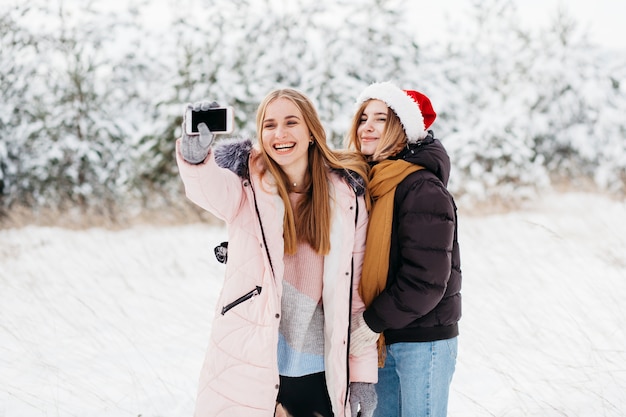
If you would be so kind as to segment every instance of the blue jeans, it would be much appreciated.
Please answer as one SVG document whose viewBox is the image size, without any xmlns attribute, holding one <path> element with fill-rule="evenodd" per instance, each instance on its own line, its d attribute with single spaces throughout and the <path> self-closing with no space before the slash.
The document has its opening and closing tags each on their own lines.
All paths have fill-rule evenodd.
<svg viewBox="0 0 626 417">
<path fill-rule="evenodd" d="M 378 382 L 375 386 L 378 397 L 378 404 L 373 417 L 446 417 L 447 411 L 449 389 L 455 369 L 458 345 L 457 337 L 451 339 L 429 342 L 396 343 L 387 346 L 387 354 L 384 368 L 379 369 L 379 374 Z"/>
</svg>

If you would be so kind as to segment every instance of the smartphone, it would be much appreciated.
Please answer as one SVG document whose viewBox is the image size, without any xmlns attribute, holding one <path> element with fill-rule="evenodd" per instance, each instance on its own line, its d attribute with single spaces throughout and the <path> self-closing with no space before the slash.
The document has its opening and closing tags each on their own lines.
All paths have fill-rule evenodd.
<svg viewBox="0 0 626 417">
<path fill-rule="evenodd" d="M 198 126 L 199 123 L 205 123 L 213 134 L 227 134 L 232 133 L 234 126 L 234 112 L 232 107 L 219 107 L 217 108 L 211 108 L 207 110 L 194 111 L 190 108 L 187 109 L 185 117 L 186 123 L 186 133 L 189 135 L 199 135 Z"/>
</svg>

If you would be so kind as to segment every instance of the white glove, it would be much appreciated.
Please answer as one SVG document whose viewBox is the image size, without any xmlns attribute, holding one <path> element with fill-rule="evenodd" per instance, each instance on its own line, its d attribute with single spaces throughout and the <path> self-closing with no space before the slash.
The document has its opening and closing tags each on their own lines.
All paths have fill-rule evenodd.
<svg viewBox="0 0 626 417">
<path fill-rule="evenodd" d="M 369 348 L 373 345 L 375 346 L 379 336 L 379 334 L 371 330 L 363 318 L 363 313 L 358 313 L 352 317 L 351 324 L 350 353 L 351 355 L 358 356 L 365 352 Z"/>
<path fill-rule="evenodd" d="M 373 383 L 353 382 L 350 385 L 350 396 L 349 398 L 351 410 L 351 417 L 372 417 L 377 405 L 377 395 Z"/>
<path fill-rule="evenodd" d="M 185 130 L 186 122 L 185 118 L 187 113 L 186 110 L 183 119 L 183 123 L 181 147 L 181 152 L 184 159 L 186 161 L 193 164 L 199 164 L 205 160 L 209 152 L 210 147 L 214 139 L 214 136 L 205 123 L 198 123 L 198 129 L 199 135 L 187 135 Z M 193 111 L 207 110 L 210 108 L 219 107 L 218 102 L 199 102 L 201 103 L 189 104 L 188 103 L 187 108 Z"/>
</svg>

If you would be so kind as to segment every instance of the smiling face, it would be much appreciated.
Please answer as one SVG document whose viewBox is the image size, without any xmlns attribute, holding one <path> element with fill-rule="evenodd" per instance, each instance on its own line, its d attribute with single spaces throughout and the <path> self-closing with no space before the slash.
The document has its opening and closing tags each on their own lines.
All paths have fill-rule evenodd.
<svg viewBox="0 0 626 417">
<path fill-rule="evenodd" d="M 267 105 L 261 125 L 261 135 L 262 145 L 267 155 L 279 165 L 287 174 L 291 178 L 302 178 L 308 166 L 308 153 L 310 137 L 310 131 L 299 108 L 290 100 L 286 98 L 280 97 L 272 101 Z"/>
<path fill-rule="evenodd" d="M 365 155 L 370 156 L 374 154 L 379 144 L 387 123 L 388 107 L 383 101 L 373 99 L 369 101 L 361 115 L 359 125 L 357 129 L 357 137 L 360 142 L 361 152 Z"/>
</svg>

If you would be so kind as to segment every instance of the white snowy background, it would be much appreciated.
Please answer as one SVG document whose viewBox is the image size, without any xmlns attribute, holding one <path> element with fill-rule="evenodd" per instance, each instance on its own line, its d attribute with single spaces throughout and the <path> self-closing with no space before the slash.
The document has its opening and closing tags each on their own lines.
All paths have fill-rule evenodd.
<svg viewBox="0 0 626 417">
<path fill-rule="evenodd" d="M 183 226 L 137 226 L 117 231 L 94 228 L 83 230 L 36 227 L 0 230 L 0 416 L 13 417 L 59 416 L 116 416 L 171 417 L 192 415 L 196 385 L 208 338 L 215 300 L 222 280 L 223 267 L 213 257 L 212 248 L 226 237 L 222 226 L 200 223 Z M 567 193 L 545 195 L 541 200 L 513 212 L 479 215 L 461 212 L 459 233 L 463 274 L 463 317 L 460 323 L 459 355 L 450 398 L 450 416 L 468 417 L 499 416 L 626 416 L 626 281 L 626 204 L 598 194 Z"/>
<path fill-rule="evenodd" d="M 450 0 L 436 12 L 432 4 L 394 0 L 261 0 L 128 0 L 122 3 L 103 0 L 2 0 L 0 8 L 0 213 L 15 206 L 65 208 L 72 205 L 120 218 L 134 202 L 157 208 L 161 201 L 179 200 L 179 182 L 172 162 L 173 138 L 179 135 L 184 103 L 208 99 L 235 106 L 236 136 L 254 136 L 254 113 L 263 96 L 276 87 L 291 86 L 311 96 L 333 145 L 342 147 L 358 91 L 373 81 L 392 80 L 402 87 L 420 90 L 430 97 L 439 115 L 432 126 L 436 136 L 443 139 L 454 163 L 449 186 L 462 204 L 500 199 L 514 204 L 564 181 L 578 185 L 581 180 L 607 192 L 626 195 L 626 50 L 624 28 L 606 15 L 623 15 L 626 8 L 624 1 L 608 8 L 606 0 L 595 3 L 591 14 L 581 13 L 576 7 L 553 0 L 540 7 L 536 0 Z M 610 28 L 616 40 L 608 42 L 597 28 Z"/>
<path fill-rule="evenodd" d="M 404 81 L 424 80 L 442 110 L 436 128 L 453 158 L 451 189 L 482 202 L 478 207 L 459 197 L 464 302 L 457 371 L 452 383 L 450 416 L 626 416 L 626 237 L 624 105 L 626 30 L 622 22 L 626 4 L 620 1 L 574 2 L 528 0 L 516 2 L 524 25 L 541 28 L 527 47 L 507 37 L 510 22 L 495 18 L 481 31 L 466 25 L 471 0 L 450 0 L 440 5 L 415 1 L 410 7 L 426 59 L 414 62 L 403 50 L 374 51 L 373 62 L 389 53 L 420 69 Z M 0 6 L 17 5 L 0 13 L 0 71 L 3 101 L 0 105 L 0 198 L 10 200 L 24 193 L 43 204 L 63 202 L 59 178 L 70 180 L 69 193 L 99 206 L 107 190 L 115 189 L 114 200 L 123 196 L 137 166 L 148 171 L 175 166 L 171 153 L 161 151 L 158 161 L 140 139 L 163 132 L 166 145 L 175 139 L 166 129 L 188 97 L 216 92 L 226 97 L 248 97 L 239 106 L 249 110 L 274 82 L 275 66 L 279 76 L 303 75 L 333 132 L 344 132 L 348 115 L 329 97 L 349 103 L 359 84 L 345 75 L 350 68 L 367 72 L 354 49 L 327 50 L 330 66 L 309 66 L 308 56 L 291 59 L 301 38 L 287 38 L 300 33 L 276 26 L 290 42 L 274 39 L 274 26 L 294 15 L 249 16 L 240 23 L 257 25 L 270 46 L 242 51 L 256 65 L 237 74 L 215 68 L 223 84 L 211 86 L 204 71 L 211 65 L 214 20 L 200 13 L 186 17 L 184 5 L 201 4 L 192 0 L 127 1 L 123 7 L 116 2 L 93 1 L 112 15 L 72 13 L 79 0 L 0 0 Z M 12 223 L 0 229 L 0 417 L 79 416 L 183 417 L 192 415 L 197 379 L 207 342 L 215 300 L 221 285 L 223 266 L 216 262 L 211 251 L 227 235 L 222 225 L 188 219 L 183 226 L 160 221 L 122 228 L 64 227 L 72 222 L 65 218 L 46 226 Z M 565 7 L 589 34 L 590 43 L 565 51 L 554 46 L 550 23 L 558 6 Z M 580 159 L 548 162 L 529 157 L 529 138 L 541 137 L 554 133 L 544 146 L 561 144 Z M 185 65 L 183 52 L 174 48 L 176 36 L 201 49 L 186 76 L 204 81 L 188 91 L 169 76 Z M 582 164 L 601 191 L 590 192 L 586 182 L 573 181 L 562 194 L 547 184 L 551 172 L 572 173 Z M 98 100 L 94 103 L 74 98 L 65 77 L 77 68 Z M 365 42 L 367 14 L 358 14 L 361 29 L 351 22 L 333 34 L 344 42 Z M 64 11 L 64 20 L 32 20 L 38 6 L 47 17 L 44 6 Z M 41 49 L 22 46 L 24 27 L 41 36 Z M 333 91 L 324 91 L 319 68 L 334 70 Z M 507 210 L 487 205 L 492 196 L 513 200 Z M 545 92 L 546 108 L 529 116 L 528 108 Z M 440 45 L 469 47 L 471 54 L 461 57 Z M 54 164 L 68 155 L 77 158 L 63 171 Z M 167 43 L 149 35 L 173 27 Z M 66 40 L 77 40 L 78 55 L 64 48 Z M 246 44 L 236 33 L 228 33 L 232 45 Z M 77 183 L 87 159 L 87 183 Z M 237 2 L 228 2 L 222 16 L 230 16 Z M 24 22 L 17 10 L 33 4 Z M 404 42 L 399 27 L 390 44 Z M 15 21 L 22 26 L 14 32 L 3 23 Z M 173 19 L 187 17 L 186 26 L 172 25 Z M 373 21 L 381 32 L 389 21 Z M 295 3 L 273 0 L 287 9 Z M 33 124 L 30 115 L 46 116 Z M 528 63 L 526 76 L 516 71 Z M 225 49 L 223 58 L 238 52 Z"/>
</svg>

